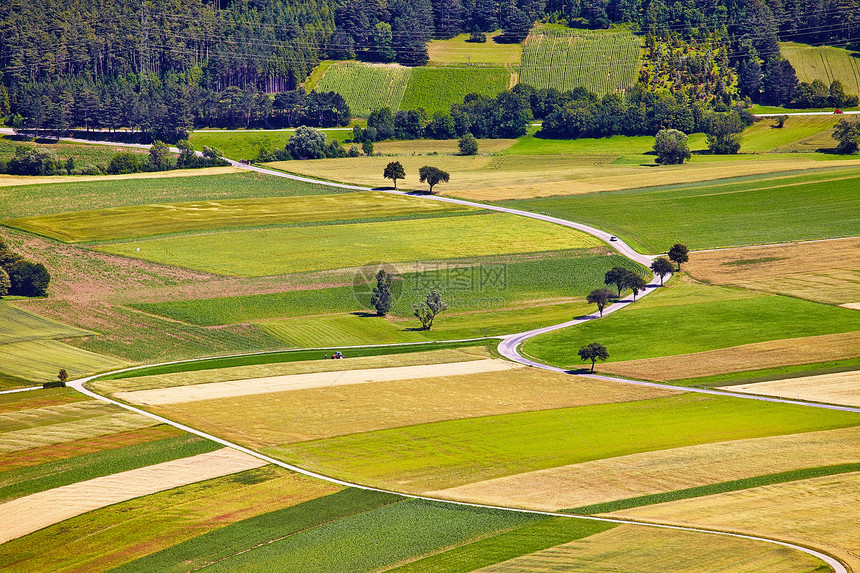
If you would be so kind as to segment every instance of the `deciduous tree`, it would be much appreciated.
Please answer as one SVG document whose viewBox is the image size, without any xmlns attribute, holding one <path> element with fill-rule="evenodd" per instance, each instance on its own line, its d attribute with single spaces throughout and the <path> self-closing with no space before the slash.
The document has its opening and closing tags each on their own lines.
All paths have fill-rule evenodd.
<svg viewBox="0 0 860 573">
<path fill-rule="evenodd" d="M 399 179 L 402 179 L 406 177 L 405 171 L 402 165 L 398 160 L 394 162 L 390 162 L 386 167 L 383 174 L 384 178 L 391 179 L 394 183 L 395 190 L 397 189 L 397 185 L 396 181 Z"/>
<path fill-rule="evenodd" d="M 470 133 L 466 133 L 458 142 L 459 154 L 464 156 L 475 155 L 478 153 L 478 140 Z"/>
<path fill-rule="evenodd" d="M 661 285 L 662 287 L 664 277 L 672 272 L 673 266 L 669 260 L 665 258 L 661 257 L 653 261 L 650 267 L 654 274 L 660 277 Z"/>
<path fill-rule="evenodd" d="M 418 318 L 422 325 L 422 330 L 430 330 L 437 314 L 447 310 L 447 304 L 443 301 L 441 295 L 437 292 L 432 290 L 428 293 L 424 302 L 413 305 L 414 315 Z"/>
<path fill-rule="evenodd" d="M 664 164 L 681 164 L 690 159 L 691 153 L 688 144 L 688 139 L 687 135 L 680 131 L 675 129 L 667 129 L 659 131 L 656 135 L 654 150 L 657 155 L 657 163 Z"/>
<path fill-rule="evenodd" d="M 591 304 L 596 304 L 598 308 L 601 318 L 603 315 L 603 311 L 606 305 L 613 297 L 613 293 L 606 288 L 602 288 L 591 291 L 587 296 L 587 302 Z"/>
<path fill-rule="evenodd" d="M 680 244 L 674 244 L 668 252 L 668 258 L 678 264 L 678 271 L 682 270 L 681 269 L 681 263 L 688 261 L 688 249 L 686 245 Z"/>
<path fill-rule="evenodd" d="M 372 290 L 373 293 L 370 300 L 371 303 L 377 311 L 377 315 L 382 316 L 386 315 L 390 310 L 392 303 L 392 298 L 391 285 L 393 276 L 384 269 L 380 269 L 375 275 L 376 283 Z"/>
<path fill-rule="evenodd" d="M 857 152 L 860 147 L 860 121 L 850 121 L 846 119 L 841 119 L 834 128 L 833 138 L 838 142 L 837 147 L 838 152 L 847 154 Z"/>
<path fill-rule="evenodd" d="M 432 166 L 422 166 L 419 171 L 420 182 L 424 183 L 425 182 L 429 184 L 430 188 L 430 193 L 433 193 L 433 187 L 437 184 L 443 182 L 448 182 L 450 177 L 448 173 Z"/>
<path fill-rule="evenodd" d="M 592 365 L 590 369 L 593 374 L 596 360 L 605 361 L 610 356 L 605 346 L 596 342 L 593 342 L 580 348 L 578 352 L 579 357 L 584 361 L 590 360 Z"/>
</svg>

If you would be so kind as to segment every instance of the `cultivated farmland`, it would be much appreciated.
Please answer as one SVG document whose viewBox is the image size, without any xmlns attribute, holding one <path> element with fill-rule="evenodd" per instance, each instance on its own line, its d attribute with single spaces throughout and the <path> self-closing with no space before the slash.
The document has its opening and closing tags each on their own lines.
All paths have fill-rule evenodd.
<svg viewBox="0 0 860 573">
<path fill-rule="evenodd" d="M 531 32 L 525 42 L 519 81 L 537 88 L 555 88 L 563 92 L 578 87 L 583 87 L 599 95 L 624 91 L 635 83 L 640 66 L 640 38 L 627 31 L 577 31 L 547 27 L 538 27 Z"/>
<path fill-rule="evenodd" d="M 425 109 L 430 116 L 435 112 L 447 112 L 454 103 L 461 103 L 467 94 L 474 93 L 492 97 L 512 87 L 512 72 L 509 68 L 476 67 L 422 67 L 414 68 L 400 105 L 400 109 Z"/>
<path fill-rule="evenodd" d="M 334 91 L 343 96 L 350 108 L 353 115 L 366 118 L 372 111 L 385 107 L 395 111 L 399 109 L 413 73 L 421 68 L 410 68 L 394 64 L 387 65 L 352 63 L 335 63 L 328 67 L 314 90 L 321 92 Z"/>
<path fill-rule="evenodd" d="M 790 42 L 780 44 L 780 53 L 795 67 L 799 81 L 811 82 L 818 79 L 829 85 L 833 80 L 841 81 L 847 94 L 860 95 L 860 58 L 857 53 L 843 48 L 828 46 L 814 46 Z"/>
</svg>

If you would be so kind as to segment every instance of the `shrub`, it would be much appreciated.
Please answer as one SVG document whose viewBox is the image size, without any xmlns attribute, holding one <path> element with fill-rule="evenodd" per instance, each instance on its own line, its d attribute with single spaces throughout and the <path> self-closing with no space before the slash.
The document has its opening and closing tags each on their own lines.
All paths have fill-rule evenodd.
<svg viewBox="0 0 860 573">
<path fill-rule="evenodd" d="M 50 281 L 50 275 L 44 265 L 40 263 L 35 263 L 25 260 L 19 260 L 8 269 L 8 273 L 11 285 L 10 294 L 30 297 L 43 296 L 47 296 L 47 288 Z"/>
<path fill-rule="evenodd" d="M 690 159 L 691 155 L 688 144 L 688 136 L 679 130 L 671 129 L 659 131 L 656 135 L 654 150 L 657 155 L 657 162 L 661 164 L 681 164 Z"/>
<path fill-rule="evenodd" d="M 108 166 L 107 172 L 110 174 L 124 174 L 137 173 L 143 171 L 143 164 L 140 158 L 139 154 L 131 152 L 120 152 L 112 158 Z"/>
<path fill-rule="evenodd" d="M 326 144 L 326 137 L 324 133 L 318 130 L 305 126 L 300 126 L 296 131 L 296 133 L 289 138 L 287 147 L 291 156 L 295 159 L 316 159 L 326 157 L 327 153 Z"/>
<path fill-rule="evenodd" d="M 460 155 L 466 156 L 471 155 L 476 155 L 478 152 L 478 141 L 471 133 L 467 133 L 459 140 L 458 145 Z"/>
</svg>

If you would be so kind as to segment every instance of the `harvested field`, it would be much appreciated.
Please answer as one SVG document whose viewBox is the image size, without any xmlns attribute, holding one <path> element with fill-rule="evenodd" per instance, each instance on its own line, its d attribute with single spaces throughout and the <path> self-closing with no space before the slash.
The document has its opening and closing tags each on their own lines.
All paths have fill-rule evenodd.
<svg viewBox="0 0 860 573">
<path fill-rule="evenodd" d="M 525 508 L 552 511 L 665 492 L 812 467 L 860 462 L 860 428 L 850 428 L 713 443 L 627 455 L 520 474 L 438 491 L 424 492 L 428 495 L 483 504 L 512 505 Z"/>
<path fill-rule="evenodd" d="M 728 284 L 756 290 L 762 290 L 830 304 L 837 304 L 860 300 L 860 238 L 852 237 L 827 241 L 725 249 L 692 253 L 683 269 L 696 279 L 716 284 Z"/>
<path fill-rule="evenodd" d="M 2 345 L 3 361 L 0 369 L 4 373 L 39 382 L 51 380 L 55 378 L 60 368 L 66 369 L 69 377 L 73 379 L 79 376 L 96 372 L 116 369 L 128 365 L 127 362 L 71 346 L 55 340 L 35 340 Z"/>
<path fill-rule="evenodd" d="M 0 435 L 0 453 L 7 453 L 88 438 L 107 435 L 155 425 L 159 422 L 136 413 L 122 411 L 104 415 L 78 420 L 5 432 Z"/>
<path fill-rule="evenodd" d="M 159 407 L 158 411 L 172 417 L 252 446 L 267 447 L 307 440 L 439 421 L 555 408 L 640 400 L 671 395 L 671 391 L 656 388 L 634 387 L 625 384 L 572 378 L 566 375 L 530 368 L 521 368 L 487 373 L 424 379 L 417 381 L 406 380 L 287 392 Z"/>
<path fill-rule="evenodd" d="M 557 155 L 445 157 L 439 166 L 451 174 L 451 182 L 437 187 L 441 194 L 482 201 L 496 201 L 579 194 L 663 185 L 670 185 L 825 167 L 858 166 L 858 160 L 844 159 L 828 161 L 824 165 L 815 155 L 786 158 L 780 155 L 765 156 L 753 155 L 726 157 L 697 156 L 689 163 L 682 166 L 663 166 L 658 169 L 649 166 L 613 164 L 622 154 L 603 155 Z M 273 167 L 296 173 L 362 185 L 375 186 L 385 183 L 380 175 L 390 158 L 383 156 L 274 163 Z M 408 178 L 399 184 L 406 189 L 426 189 L 425 185 L 418 183 L 418 169 L 428 161 L 423 157 L 400 157 Z"/>
<path fill-rule="evenodd" d="M 598 366 L 599 372 L 662 382 L 768 368 L 846 359 L 860 356 L 860 332 L 845 333 L 769 341 L 709 351 L 671 356 L 606 363 Z"/>
<path fill-rule="evenodd" d="M 483 573 L 519 572 L 546 573 L 561 571 L 592 571 L 639 573 L 650 573 L 656 571 L 671 571 L 675 573 L 736 573 L 740 572 L 799 573 L 818 571 L 822 563 L 817 559 L 802 552 L 757 541 L 723 537 L 702 533 L 656 529 L 632 525 L 621 525 L 604 532 L 523 556 L 477 570 Z"/>
<path fill-rule="evenodd" d="M 50 389 L 44 389 L 35 393 L 16 393 L 0 395 L 0 414 L 19 411 L 73 403 L 87 401 L 91 399 L 70 388 L 52 388 Z"/>
<path fill-rule="evenodd" d="M 0 187 L 28 185 L 39 185 L 57 183 L 87 183 L 101 181 L 111 181 L 133 179 L 156 179 L 231 174 L 240 173 L 240 168 L 228 167 L 212 167 L 208 168 L 152 172 L 117 175 L 85 176 L 21 176 L 0 174 Z"/>
<path fill-rule="evenodd" d="M 113 414 L 121 412 L 118 408 L 98 400 L 90 399 L 69 404 L 62 404 L 26 409 L 8 413 L 0 414 L 0 432 L 4 433 L 14 430 L 43 426 L 65 422 L 76 421 Z"/>
<path fill-rule="evenodd" d="M 471 211 L 476 209 L 421 199 L 393 195 L 377 192 L 289 197 L 277 197 L 141 205 L 5 220 L 5 225 L 70 243 L 85 241 L 103 241 L 152 235 L 248 226 L 280 225 L 312 222 L 405 216 L 420 216 Z"/>
<path fill-rule="evenodd" d="M 754 534 L 797 543 L 824 550 L 838 557 L 853 570 L 860 568 L 860 522 L 856 519 L 860 512 L 860 472 L 851 473 L 766 486 L 745 490 L 618 511 L 610 514 L 615 517 L 628 517 L 656 522 L 717 528 L 733 532 Z"/>
<path fill-rule="evenodd" d="M 85 481 L 20 498 L 0 505 L 0 520 L 6 525 L 0 534 L 0 544 L 77 515 L 103 507 L 138 497 L 204 480 L 263 466 L 266 462 L 229 448 L 223 448 L 217 451 Z"/>
<path fill-rule="evenodd" d="M 338 486 L 309 478 L 272 466 L 264 467 L 185 486 L 128 501 L 86 513 L 16 540 L 0 545 L 0 568 L 5 572 L 30 573 L 34 571 L 105 571 L 206 533 L 255 516 L 293 506 L 341 490 Z"/>
<path fill-rule="evenodd" d="M 116 393 L 115 397 L 128 402 L 153 406 L 246 396 L 316 388 L 326 388 L 349 385 L 401 380 L 414 380 L 440 377 L 499 372 L 523 368 L 519 365 L 499 358 L 455 363 L 356 370 L 348 370 L 241 380 L 158 389 Z"/>
<path fill-rule="evenodd" d="M 270 377 L 352 370 L 389 368 L 464 362 L 489 358 L 490 354 L 485 346 L 420 352 L 353 357 L 342 360 L 308 360 L 218 368 L 109 380 L 101 380 L 91 383 L 91 387 L 101 393 L 128 392 L 231 381 L 256 379 Z"/>
<path fill-rule="evenodd" d="M 722 388 L 730 391 L 762 395 L 854 406 L 860 406 L 860 371 L 845 372 L 794 378 L 743 385 L 738 385 Z"/>
<path fill-rule="evenodd" d="M 182 431 L 167 425 L 157 425 L 136 430 L 132 430 L 100 436 L 37 447 L 4 454 L 0 462 L 0 472 L 13 471 L 20 468 L 71 458 L 92 453 L 151 442 L 183 435 Z"/>
<path fill-rule="evenodd" d="M 374 153 L 379 153 L 383 155 L 428 155 L 432 154 L 447 155 L 459 155 L 459 140 L 454 138 L 449 140 L 401 140 L 385 141 L 374 143 Z M 493 154 L 506 150 L 517 143 L 517 139 L 478 139 L 479 152 L 483 154 Z"/>
</svg>

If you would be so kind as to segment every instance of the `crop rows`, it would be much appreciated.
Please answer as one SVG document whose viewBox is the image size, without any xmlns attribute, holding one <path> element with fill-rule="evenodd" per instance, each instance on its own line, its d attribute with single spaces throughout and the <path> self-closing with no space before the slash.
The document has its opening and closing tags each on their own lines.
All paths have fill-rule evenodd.
<svg viewBox="0 0 860 573">
<path fill-rule="evenodd" d="M 448 112 L 452 104 L 462 103 L 464 96 L 473 93 L 493 97 L 509 88 L 511 73 L 510 69 L 475 66 L 471 67 L 432 67 L 414 68 L 400 107 L 404 109 L 413 109 L 424 108 L 430 116 L 435 112 Z"/>
<path fill-rule="evenodd" d="M 561 91 L 566 91 L 580 86 L 600 95 L 621 91 L 630 87 L 636 81 L 640 57 L 639 53 L 640 39 L 629 32 L 602 33 L 575 31 L 542 30 L 529 36 L 525 44 L 520 75 L 521 82 L 540 88 L 555 88 Z"/>
<path fill-rule="evenodd" d="M 354 116 L 365 117 L 375 110 L 386 106 L 397 111 L 403 98 L 412 70 L 398 66 L 377 66 L 348 63 L 331 65 L 315 90 L 322 92 L 335 91 L 344 97 Z"/>
</svg>

